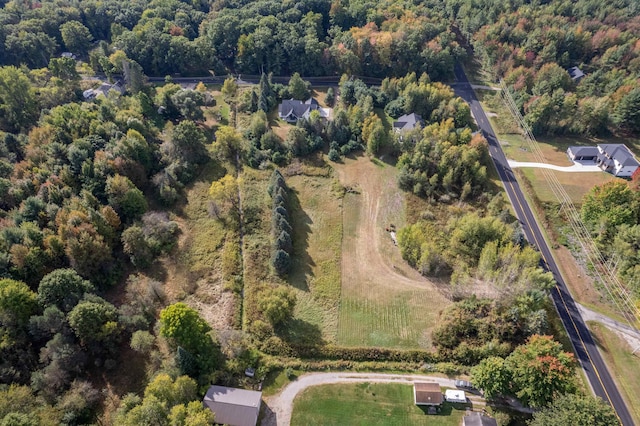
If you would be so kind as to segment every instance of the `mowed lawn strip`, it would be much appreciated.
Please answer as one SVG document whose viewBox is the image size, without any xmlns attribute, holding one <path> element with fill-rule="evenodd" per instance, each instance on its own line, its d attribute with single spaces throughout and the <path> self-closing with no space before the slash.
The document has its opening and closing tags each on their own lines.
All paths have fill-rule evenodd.
<svg viewBox="0 0 640 426">
<path fill-rule="evenodd" d="M 593 333 L 600 350 L 606 361 L 615 374 L 615 378 L 624 397 L 630 412 L 636 423 L 640 425 L 640 359 L 632 353 L 635 348 L 632 349 L 627 342 L 618 335 L 597 322 L 588 322 L 588 326 Z"/>
<path fill-rule="evenodd" d="M 335 341 L 341 286 L 341 273 L 340 269 L 342 230 L 342 200 L 339 194 L 332 190 L 334 180 L 330 177 L 301 175 L 285 178 L 290 189 L 289 208 L 293 230 L 293 248 L 292 266 L 288 281 L 296 289 L 297 301 L 294 317 L 317 326 L 322 330 L 324 339 L 331 342 Z"/>
<path fill-rule="evenodd" d="M 414 404 L 413 385 L 391 383 L 387 384 L 365 383 L 356 384 L 339 384 L 315 386 L 307 389 L 295 398 L 291 422 L 291 426 L 306 425 L 386 425 L 410 425 L 459 426 L 465 412 L 462 405 L 458 410 L 451 405 L 445 402 L 440 415 L 428 415 L 419 407 Z"/>
<path fill-rule="evenodd" d="M 450 303 L 433 284 L 409 267 L 401 258 L 399 248 L 394 245 L 388 230 L 393 224 L 397 230 L 404 226 L 406 206 L 405 194 L 397 187 L 397 169 L 392 165 L 362 157 L 353 160 L 345 159 L 344 164 L 336 165 L 342 185 L 353 190 L 345 195 L 343 203 L 342 276 L 342 289 L 337 338 L 337 344 L 348 346 L 366 346 L 431 349 L 431 332 L 441 311 Z"/>
</svg>

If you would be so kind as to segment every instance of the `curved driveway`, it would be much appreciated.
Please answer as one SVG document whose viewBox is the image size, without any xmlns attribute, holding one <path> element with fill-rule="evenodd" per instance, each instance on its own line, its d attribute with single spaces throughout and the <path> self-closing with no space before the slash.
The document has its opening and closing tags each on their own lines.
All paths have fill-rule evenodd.
<svg viewBox="0 0 640 426">
<path fill-rule="evenodd" d="M 455 388 L 454 380 L 436 376 L 422 375 L 412 375 L 369 373 L 339 372 L 337 373 L 311 373 L 303 375 L 285 387 L 278 395 L 265 398 L 265 402 L 268 408 L 267 414 L 260 424 L 264 426 L 289 426 L 291 419 L 293 401 L 298 394 L 310 386 L 344 383 L 360 383 L 364 382 L 375 383 L 391 383 L 412 384 L 418 381 L 436 382 L 441 386 Z M 482 398 L 474 396 L 469 397 L 475 404 L 484 405 Z"/>
<path fill-rule="evenodd" d="M 508 160 L 508 165 L 512 168 L 521 168 L 525 167 L 538 168 L 544 168 L 562 172 L 603 172 L 597 165 L 584 165 L 579 163 L 575 163 L 571 166 L 559 166 L 551 164 L 532 162 L 520 162 L 512 160 Z"/>
</svg>

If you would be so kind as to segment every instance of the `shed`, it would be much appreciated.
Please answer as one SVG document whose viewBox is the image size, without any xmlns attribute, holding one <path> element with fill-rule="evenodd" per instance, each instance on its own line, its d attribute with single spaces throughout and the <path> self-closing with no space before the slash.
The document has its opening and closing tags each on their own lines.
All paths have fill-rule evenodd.
<svg viewBox="0 0 640 426">
<path fill-rule="evenodd" d="M 449 389 L 445 391 L 445 399 L 447 402 L 462 403 L 466 403 L 467 401 L 466 396 L 464 391 L 460 390 L 455 390 Z"/>
<path fill-rule="evenodd" d="M 414 385 L 414 401 L 416 405 L 437 406 L 441 405 L 443 401 L 443 395 L 441 391 L 438 383 L 432 382 L 415 382 Z"/>
<path fill-rule="evenodd" d="M 213 385 L 209 388 L 203 400 L 204 406 L 210 409 L 214 414 L 216 423 L 234 426 L 254 426 L 256 425 L 261 405 L 261 392 Z"/>
<path fill-rule="evenodd" d="M 494 418 L 488 417 L 479 413 L 471 413 L 463 417 L 463 426 L 497 426 L 497 422 Z"/>
</svg>

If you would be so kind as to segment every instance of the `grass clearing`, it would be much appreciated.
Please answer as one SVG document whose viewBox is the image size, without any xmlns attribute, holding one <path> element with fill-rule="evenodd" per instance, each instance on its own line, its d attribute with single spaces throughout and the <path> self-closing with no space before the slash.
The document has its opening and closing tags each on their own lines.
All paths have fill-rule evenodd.
<svg viewBox="0 0 640 426">
<path fill-rule="evenodd" d="M 613 370 L 614 377 L 631 413 L 636 423 L 640 425 L 640 360 L 637 356 L 632 354 L 633 350 L 625 340 L 599 323 L 591 321 L 587 323 L 602 354 L 611 370 Z"/>
<path fill-rule="evenodd" d="M 565 190 L 574 204 L 579 208 L 583 198 L 594 186 L 618 179 L 609 173 L 592 172 L 570 173 L 551 170 L 547 171 L 552 173 Z M 536 195 L 541 202 L 559 203 L 551 188 L 550 184 L 547 181 L 545 170 L 538 168 L 520 168 L 523 175 L 530 183 L 534 190 Z"/>
<path fill-rule="evenodd" d="M 361 383 L 357 384 L 340 384 L 316 386 L 307 389 L 295 398 L 291 421 L 291 425 L 305 425 L 309 424 L 334 425 L 410 425 L 459 426 L 467 405 L 444 403 L 440 415 L 427 415 L 424 410 L 413 403 L 413 386 L 405 384 L 390 384 Z"/>
<path fill-rule="evenodd" d="M 372 161 L 364 156 L 354 159 L 345 159 L 344 163 L 336 166 L 342 185 L 352 189 L 344 196 L 342 254 L 342 290 L 336 343 L 348 346 L 370 346 L 431 349 L 431 332 L 442 309 L 450 304 L 433 283 L 427 280 L 402 260 L 399 249 L 394 243 L 386 230 L 392 223 L 398 229 L 405 225 L 406 200 L 404 193 L 397 188 L 397 168 L 381 161 Z"/>
<path fill-rule="evenodd" d="M 334 342 L 337 329 L 337 319 L 340 294 L 340 270 L 342 227 L 342 198 L 333 191 L 334 179 L 330 175 L 330 169 L 326 167 L 307 168 L 306 173 L 285 178 L 290 189 L 289 209 L 292 220 L 294 254 L 292 268 L 287 281 L 296 289 L 297 299 L 294 319 L 319 327 L 324 340 Z M 290 170 L 284 170 L 285 176 Z"/>
</svg>

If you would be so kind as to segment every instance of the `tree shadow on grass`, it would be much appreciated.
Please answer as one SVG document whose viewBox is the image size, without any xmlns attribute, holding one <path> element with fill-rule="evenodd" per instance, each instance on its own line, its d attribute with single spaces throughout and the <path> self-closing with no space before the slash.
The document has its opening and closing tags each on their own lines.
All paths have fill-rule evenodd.
<svg viewBox="0 0 640 426">
<path fill-rule="evenodd" d="M 320 330 L 319 326 L 297 318 L 290 319 L 279 331 L 278 335 L 284 340 L 292 344 L 306 346 L 321 346 L 326 343 L 323 339 L 321 330 Z"/>
<path fill-rule="evenodd" d="M 297 190 L 290 188 L 288 195 L 288 211 L 291 217 L 291 224 L 293 228 L 293 252 L 291 269 L 288 280 L 291 285 L 296 288 L 305 291 L 309 291 L 308 279 L 313 276 L 313 272 L 312 268 L 315 264 L 308 251 L 309 245 L 309 235 L 311 231 L 310 225 L 314 223 L 301 206 Z"/>
</svg>

